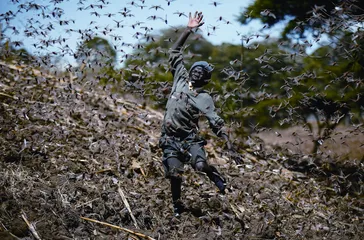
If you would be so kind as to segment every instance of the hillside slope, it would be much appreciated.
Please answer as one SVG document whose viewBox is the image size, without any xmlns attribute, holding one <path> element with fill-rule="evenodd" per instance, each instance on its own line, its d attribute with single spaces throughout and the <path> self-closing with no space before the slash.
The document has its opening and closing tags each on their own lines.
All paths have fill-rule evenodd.
<svg viewBox="0 0 364 240">
<path fill-rule="evenodd" d="M 345 191 L 354 183 L 344 176 L 333 175 L 323 178 L 313 172 L 297 172 L 286 169 L 289 156 L 271 149 L 242 150 L 245 164 L 238 166 L 231 163 L 219 149 L 213 150 L 211 146 L 218 145 L 212 137 L 209 141 L 207 149 L 211 162 L 215 163 L 227 179 L 231 190 L 221 197 L 206 176 L 196 173 L 187 165 L 183 188 L 183 199 L 190 210 L 178 219 L 172 217 L 169 183 L 164 177 L 161 161 L 161 153 L 157 146 L 162 113 L 139 105 L 116 94 L 109 95 L 108 89 L 102 89 L 91 79 L 83 83 L 71 82 L 66 78 L 60 79 L 29 68 L 0 63 L 0 88 L 0 235 L 0 239 L 35 239 L 34 234 L 43 239 L 140 239 L 144 238 L 167 239 L 360 239 L 364 237 L 363 215 L 364 211 L 362 177 L 363 166 L 357 165 L 358 171 L 354 179 L 361 187 Z M 85 217 L 125 228 L 143 234 L 138 236 L 116 228 L 85 220 L 80 217 Z M 24 219 L 35 227 L 32 232 Z"/>
</svg>

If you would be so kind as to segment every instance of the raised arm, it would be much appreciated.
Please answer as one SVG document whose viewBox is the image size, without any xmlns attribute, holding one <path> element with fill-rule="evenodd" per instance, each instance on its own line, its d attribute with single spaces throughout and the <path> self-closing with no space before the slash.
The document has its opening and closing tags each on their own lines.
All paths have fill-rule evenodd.
<svg viewBox="0 0 364 240">
<path fill-rule="evenodd" d="M 188 37 L 192 31 L 192 29 L 197 28 L 203 25 L 203 23 L 204 25 L 202 12 L 199 12 L 198 14 L 197 10 L 192 18 L 192 16 L 190 12 L 189 15 L 189 20 L 186 28 L 182 33 L 178 39 L 174 44 L 172 47 L 172 50 L 181 50 L 181 49 Z"/>
<path fill-rule="evenodd" d="M 183 56 L 181 50 L 182 47 L 193 29 L 198 27 L 204 24 L 203 20 L 203 16 L 201 12 L 200 13 L 196 12 L 192 18 L 191 14 L 189 14 L 189 20 L 186 28 L 182 33 L 175 43 L 173 45 L 169 52 L 169 60 L 170 70 L 174 77 L 174 81 L 173 90 L 176 85 L 177 82 L 181 80 L 178 76 L 183 75 L 183 72 L 187 72 L 184 66 L 183 61 Z"/>
</svg>

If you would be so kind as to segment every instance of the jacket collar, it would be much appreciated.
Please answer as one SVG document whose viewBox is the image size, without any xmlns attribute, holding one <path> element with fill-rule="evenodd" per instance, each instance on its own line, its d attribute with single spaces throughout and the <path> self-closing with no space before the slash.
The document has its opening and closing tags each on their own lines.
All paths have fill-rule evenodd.
<svg viewBox="0 0 364 240">
<path fill-rule="evenodd" d="M 202 92 L 204 92 L 204 91 L 203 87 L 194 87 L 190 81 L 188 81 L 189 90 L 198 94 Z"/>
</svg>

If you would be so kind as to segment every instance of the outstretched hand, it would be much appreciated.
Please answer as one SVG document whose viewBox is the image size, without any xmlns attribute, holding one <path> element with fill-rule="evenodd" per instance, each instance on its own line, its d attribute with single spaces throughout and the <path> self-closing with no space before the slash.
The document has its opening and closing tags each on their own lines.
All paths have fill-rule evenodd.
<svg viewBox="0 0 364 240">
<path fill-rule="evenodd" d="M 201 20 L 203 20 L 203 17 L 202 12 L 197 12 L 197 10 L 192 18 L 191 11 L 189 14 L 189 20 L 187 26 L 187 27 L 193 29 L 191 28 L 196 28 L 201 26 L 205 23 Z"/>
</svg>

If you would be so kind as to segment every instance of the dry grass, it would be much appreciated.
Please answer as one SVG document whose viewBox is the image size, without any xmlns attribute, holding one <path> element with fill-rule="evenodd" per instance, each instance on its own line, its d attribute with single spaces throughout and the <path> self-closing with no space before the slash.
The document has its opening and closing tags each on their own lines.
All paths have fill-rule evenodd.
<svg viewBox="0 0 364 240">
<path fill-rule="evenodd" d="M 161 151 L 156 146 L 162 114 L 147 108 L 142 108 L 118 96 L 112 96 L 96 86 L 80 91 L 74 82 L 73 93 L 63 85 L 49 87 L 48 81 L 36 82 L 34 78 L 25 77 L 17 81 L 11 81 L 3 77 L 0 92 L 6 90 L 8 96 L 1 96 L 0 113 L 0 239 L 12 238 L 31 239 L 30 225 L 42 239 L 137 239 L 134 235 L 110 227 L 82 220 L 81 216 L 131 230 L 156 239 L 347 239 L 362 239 L 364 230 L 362 220 L 364 205 L 361 197 L 364 190 L 356 187 L 359 180 L 335 175 L 322 179 L 306 172 L 291 171 L 283 164 L 289 156 L 282 152 L 263 148 L 253 152 L 242 151 L 244 163 L 241 167 L 230 162 L 219 148 L 212 148 L 218 144 L 214 139 L 209 139 L 209 144 L 206 148 L 211 159 L 227 179 L 230 189 L 227 195 L 221 196 L 206 176 L 198 174 L 188 167 L 184 175 L 183 190 L 183 200 L 190 210 L 177 219 L 173 217 L 169 181 L 164 178 L 161 160 Z M 118 192 L 119 188 L 123 189 L 125 201 Z M 31 87 L 34 91 L 23 91 L 25 86 Z M 10 79 L 12 75 L 2 71 L 4 75 Z M 362 174 L 362 167 L 357 169 L 357 174 Z M 24 212 L 29 225 L 24 222 Z"/>
</svg>

